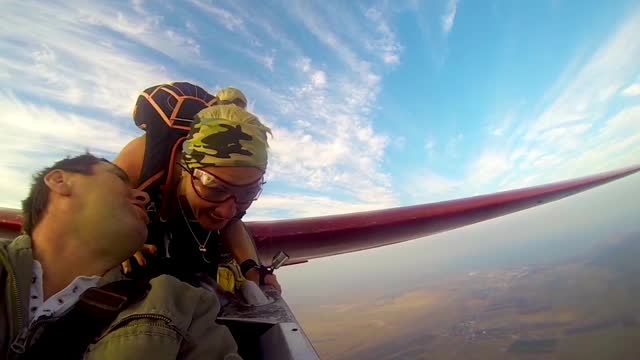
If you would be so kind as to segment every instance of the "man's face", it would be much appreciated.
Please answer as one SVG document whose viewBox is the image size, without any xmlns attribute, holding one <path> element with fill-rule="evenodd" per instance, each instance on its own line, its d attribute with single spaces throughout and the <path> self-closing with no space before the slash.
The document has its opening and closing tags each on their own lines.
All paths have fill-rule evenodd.
<svg viewBox="0 0 640 360">
<path fill-rule="evenodd" d="M 148 200 L 148 196 L 142 192 L 131 188 L 126 173 L 118 167 L 110 163 L 103 162 L 94 166 L 92 175 L 77 175 L 72 178 L 73 183 L 72 192 L 77 215 L 80 220 L 79 226 L 84 232 L 94 234 L 96 250 L 108 253 L 108 255 L 125 259 L 141 248 L 146 240 L 148 218 L 145 209 L 145 204 Z"/>
<path fill-rule="evenodd" d="M 237 214 L 248 209 L 253 201 L 260 192 L 262 185 L 263 171 L 253 167 L 204 167 L 190 173 L 184 170 L 181 185 L 182 195 L 186 197 L 197 220 L 206 229 L 212 231 L 220 230 Z"/>
</svg>

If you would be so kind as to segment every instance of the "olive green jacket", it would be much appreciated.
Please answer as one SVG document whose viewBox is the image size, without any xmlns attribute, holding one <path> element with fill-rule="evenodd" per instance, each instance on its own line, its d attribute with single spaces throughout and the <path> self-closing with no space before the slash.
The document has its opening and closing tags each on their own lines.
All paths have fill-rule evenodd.
<svg viewBox="0 0 640 360">
<path fill-rule="evenodd" d="M 203 289 L 196 288 L 167 275 L 162 275 L 150 281 L 151 289 L 144 299 L 124 309 L 102 335 L 88 347 L 84 355 L 84 359 L 226 359 L 241 359 L 237 354 L 237 346 L 229 330 L 215 322 L 220 306 L 216 295 Z M 0 297 L 0 352 L 3 358 L 19 358 L 19 354 L 32 343 L 35 331 L 28 327 L 28 318 L 30 283 L 33 261 L 30 236 L 22 235 L 12 241 L 4 240 L 0 241 L 0 276 L 2 293 Z M 122 279 L 119 268 L 115 268 L 104 276 L 98 286 Z"/>
</svg>

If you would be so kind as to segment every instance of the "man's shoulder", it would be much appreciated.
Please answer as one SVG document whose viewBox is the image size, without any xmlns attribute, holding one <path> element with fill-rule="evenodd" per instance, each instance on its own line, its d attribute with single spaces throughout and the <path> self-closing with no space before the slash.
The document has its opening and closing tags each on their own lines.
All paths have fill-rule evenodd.
<svg viewBox="0 0 640 360">
<path fill-rule="evenodd" d="M 195 287 L 170 275 L 164 274 L 155 278 L 150 281 L 151 289 L 147 296 L 152 301 L 164 301 L 175 307 L 182 309 L 187 309 L 191 310 L 199 302 L 204 301 L 214 303 L 219 306 L 217 295 L 209 291 L 199 287 Z"/>
<path fill-rule="evenodd" d="M 31 248 L 31 236 L 24 234 L 22 234 L 14 238 L 0 238 L 0 247 L 4 248 L 13 247 L 21 249 L 26 248 Z"/>
<path fill-rule="evenodd" d="M 15 266 L 15 264 L 21 262 L 21 260 L 26 258 L 22 255 L 29 254 L 28 258 L 31 258 L 30 250 L 31 252 L 31 240 L 30 236 L 24 234 L 12 239 L 5 238 L 0 240 L 0 252 L 5 261 L 9 261 L 9 264 L 2 264 L 5 266 Z"/>
<path fill-rule="evenodd" d="M 204 311 L 211 312 L 216 315 L 220 308 L 219 302 L 217 296 L 213 293 L 204 289 L 195 287 L 172 276 L 164 274 L 154 278 L 150 281 L 151 289 L 145 298 L 139 302 L 131 306 L 122 313 L 119 317 L 125 317 L 134 314 L 156 314 L 170 318 L 176 327 L 186 330 L 190 325 L 194 318 L 200 315 Z"/>
<path fill-rule="evenodd" d="M 157 292 L 157 294 L 166 296 L 169 292 L 176 299 L 188 298 L 190 299 L 203 297 L 217 299 L 216 295 L 202 288 L 195 287 L 186 282 L 180 280 L 172 275 L 162 274 L 150 280 L 151 288 L 149 296 L 154 296 Z"/>
<path fill-rule="evenodd" d="M 8 247 L 15 239 L 6 238 L 2 238 L 1 240 L 0 238 L 0 251 L 4 252 L 2 253 L 6 252 Z"/>
<path fill-rule="evenodd" d="M 237 346 L 229 330 L 215 321 L 219 310 L 219 305 L 216 295 L 203 289 L 194 287 L 168 275 L 160 275 L 150 281 L 151 289 L 144 299 L 124 309 L 105 331 L 97 342 L 89 347 L 90 358 L 136 358 L 140 357 L 158 359 L 199 359 L 203 358 L 218 359 L 238 359 Z"/>
</svg>

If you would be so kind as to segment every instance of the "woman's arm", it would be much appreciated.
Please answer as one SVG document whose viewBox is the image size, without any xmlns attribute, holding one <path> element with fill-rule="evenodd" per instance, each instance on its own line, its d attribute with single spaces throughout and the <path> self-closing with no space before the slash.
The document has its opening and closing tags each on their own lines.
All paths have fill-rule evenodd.
<svg viewBox="0 0 640 360">
<path fill-rule="evenodd" d="M 221 240 L 223 244 L 230 252 L 238 264 L 242 264 L 245 260 L 251 259 L 260 264 L 255 245 L 244 224 L 241 220 L 233 219 L 221 232 Z M 280 294 L 282 290 L 275 274 L 269 274 L 264 277 L 264 284 L 273 286 Z M 255 268 L 248 271 L 244 276 L 248 279 L 260 285 L 260 272 Z"/>
<path fill-rule="evenodd" d="M 123 148 L 114 161 L 114 163 L 125 171 L 129 176 L 132 187 L 137 187 L 139 184 L 143 166 L 146 143 L 146 134 L 144 134 L 132 140 Z"/>
<path fill-rule="evenodd" d="M 229 251 L 237 262 L 239 265 L 246 260 L 251 259 L 260 264 L 254 244 L 244 224 L 241 220 L 233 219 L 221 230 L 221 239 L 223 244 Z"/>
</svg>

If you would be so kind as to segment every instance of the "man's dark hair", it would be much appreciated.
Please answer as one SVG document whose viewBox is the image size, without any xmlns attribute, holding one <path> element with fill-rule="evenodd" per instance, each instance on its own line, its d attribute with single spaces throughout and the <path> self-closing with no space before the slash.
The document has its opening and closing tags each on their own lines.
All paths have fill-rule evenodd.
<svg viewBox="0 0 640 360">
<path fill-rule="evenodd" d="M 22 201 L 22 210 L 23 220 L 22 231 L 31 237 L 34 229 L 41 220 L 44 213 L 48 205 L 50 190 L 44 181 L 45 176 L 52 171 L 57 170 L 88 175 L 92 175 L 94 166 L 102 162 L 109 162 L 106 160 L 88 153 L 74 157 L 69 157 L 59 161 L 35 174 L 33 178 L 34 181 L 30 189 L 29 195 L 26 199 Z"/>
</svg>

